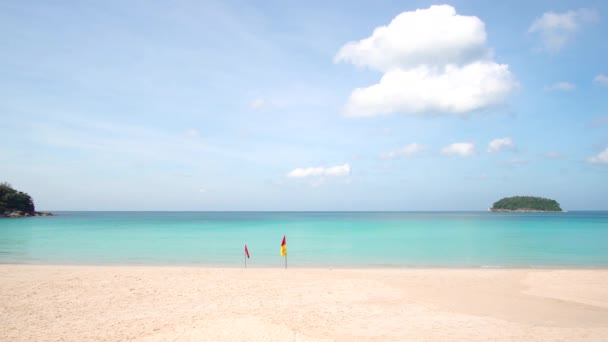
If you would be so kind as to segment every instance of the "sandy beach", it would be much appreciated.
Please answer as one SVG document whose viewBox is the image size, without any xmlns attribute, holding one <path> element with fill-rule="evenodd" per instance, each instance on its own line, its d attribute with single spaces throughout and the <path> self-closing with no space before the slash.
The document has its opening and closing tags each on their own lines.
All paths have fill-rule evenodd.
<svg viewBox="0 0 608 342">
<path fill-rule="evenodd" d="M 593 341 L 608 340 L 608 270 L 468 269 L 236 269 L 177 267 L 50 266 L 2 265 L 0 269 L 0 335 L 2 341 L 114 341 L 125 340 L 158 341 L 232 341 L 245 340 L 268 341 L 449 341 L 520 340 Z"/>
</svg>

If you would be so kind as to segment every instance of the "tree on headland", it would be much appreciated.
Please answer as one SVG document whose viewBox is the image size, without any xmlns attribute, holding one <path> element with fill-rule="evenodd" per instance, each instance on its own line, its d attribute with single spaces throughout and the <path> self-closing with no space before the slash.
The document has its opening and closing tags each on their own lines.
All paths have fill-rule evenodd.
<svg viewBox="0 0 608 342">
<path fill-rule="evenodd" d="M 7 215 L 11 212 L 21 212 L 25 214 L 33 215 L 36 213 L 34 204 L 32 198 L 26 193 L 19 191 L 15 190 L 9 183 L 5 182 L 0 183 L 0 216 Z"/>
<path fill-rule="evenodd" d="M 504 198 L 494 203 L 491 210 L 498 211 L 504 210 L 505 211 L 562 211 L 562 210 L 558 202 L 554 200 L 540 197 L 526 196 L 515 196 L 513 197 Z"/>
</svg>

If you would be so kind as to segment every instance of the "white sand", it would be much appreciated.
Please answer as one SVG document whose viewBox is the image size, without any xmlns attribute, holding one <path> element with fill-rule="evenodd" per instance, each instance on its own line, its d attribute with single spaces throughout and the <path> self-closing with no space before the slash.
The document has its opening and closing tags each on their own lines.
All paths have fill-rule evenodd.
<svg viewBox="0 0 608 342">
<path fill-rule="evenodd" d="M 0 341 L 108 341 L 131 340 L 156 341 L 315 341 L 319 340 L 358 341 L 483 341 L 487 340 L 548 341 L 608 341 L 608 270 L 511 270 L 477 269 L 335 270 L 311 269 L 229 269 L 170 267 L 32 266 L 0 265 Z"/>
</svg>

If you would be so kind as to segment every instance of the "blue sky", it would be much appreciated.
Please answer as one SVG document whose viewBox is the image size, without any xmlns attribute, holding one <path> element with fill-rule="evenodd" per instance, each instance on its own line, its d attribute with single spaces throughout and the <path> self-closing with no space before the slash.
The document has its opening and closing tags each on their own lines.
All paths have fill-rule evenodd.
<svg viewBox="0 0 608 342">
<path fill-rule="evenodd" d="M 81 2 L 3 1 L 0 5 L 0 179 L 33 196 L 39 209 L 54 210 L 485 210 L 503 196 L 536 195 L 557 199 L 565 210 L 608 209 L 608 9 L 606 1 L 523 1 L 519 2 L 457 1 L 438 3 L 423 1 L 345 2 L 287 1 L 125 1 Z"/>
</svg>

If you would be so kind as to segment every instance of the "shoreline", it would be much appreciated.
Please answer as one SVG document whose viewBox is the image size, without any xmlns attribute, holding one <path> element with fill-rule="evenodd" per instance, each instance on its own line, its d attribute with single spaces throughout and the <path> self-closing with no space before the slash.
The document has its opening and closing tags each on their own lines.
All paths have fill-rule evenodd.
<svg viewBox="0 0 608 342">
<path fill-rule="evenodd" d="M 304 341 L 441 340 L 575 340 L 608 340 L 608 269 L 507 269 L 485 268 L 334 269 L 224 268 L 168 266 L 4 265 L 0 265 L 0 317 L 4 323 L 0 328 L 0 334 L 7 341 L 34 340 L 94 340 L 98 341 L 135 340 L 139 341 L 194 340 L 230 341 L 235 340 L 271 341 L 298 340 Z"/>
<path fill-rule="evenodd" d="M 364 266 L 351 265 L 337 266 L 308 266 L 288 265 L 287 269 L 302 270 L 388 270 L 496 270 L 603 270 L 608 271 L 608 265 L 588 265 L 584 266 L 562 265 L 541 265 L 519 266 L 508 265 L 504 266 L 486 265 L 475 266 L 465 265 L 446 266 L 432 265 L 384 265 L 378 266 L 374 265 Z M 248 261 L 247 268 L 241 266 L 201 264 L 152 264 L 108 263 L 104 264 L 96 263 L 10 263 L 0 262 L 0 268 L 6 266 L 47 267 L 88 267 L 111 268 L 187 268 L 217 270 L 225 269 L 229 270 L 242 269 L 271 270 L 284 270 L 283 265 L 251 265 Z"/>
<path fill-rule="evenodd" d="M 513 210 L 509 209 L 497 209 L 491 208 L 487 210 L 489 211 L 487 212 L 509 213 L 566 213 L 569 211 L 559 210 L 545 210 L 525 209 L 517 209 Z"/>
</svg>

